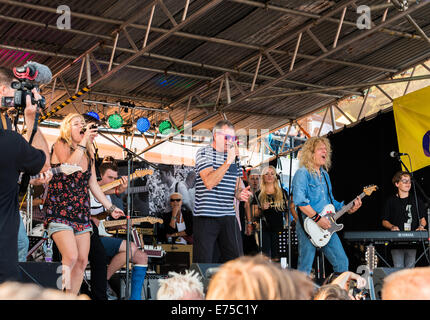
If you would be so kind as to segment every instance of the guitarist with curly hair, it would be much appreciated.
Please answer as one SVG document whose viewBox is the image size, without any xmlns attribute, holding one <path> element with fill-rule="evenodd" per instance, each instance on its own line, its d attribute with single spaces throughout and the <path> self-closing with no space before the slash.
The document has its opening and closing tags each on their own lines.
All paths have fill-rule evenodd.
<svg viewBox="0 0 430 320">
<path fill-rule="evenodd" d="M 329 140 L 323 137 L 312 137 L 305 142 L 299 155 L 300 167 L 295 174 L 292 185 L 294 202 L 298 209 L 298 219 L 296 229 L 298 240 L 298 269 L 308 274 L 311 272 L 316 250 L 315 241 L 312 240 L 305 228 L 304 219 L 309 218 L 306 222 L 312 220 L 317 229 L 328 230 L 334 225 L 334 220 L 330 219 L 329 215 L 325 216 L 322 212 L 327 205 L 332 204 L 337 212 L 344 207 L 343 202 L 339 202 L 334 199 L 332 192 L 332 187 L 329 176 L 327 172 L 330 168 L 331 164 L 331 146 Z M 325 256 L 332 265 L 335 272 L 343 273 L 342 272 L 348 271 L 349 262 L 340 240 L 337 234 L 333 233 L 326 244 L 320 247 Z M 362 204 L 361 200 L 358 196 L 350 205 L 349 214 L 358 210 Z"/>
</svg>

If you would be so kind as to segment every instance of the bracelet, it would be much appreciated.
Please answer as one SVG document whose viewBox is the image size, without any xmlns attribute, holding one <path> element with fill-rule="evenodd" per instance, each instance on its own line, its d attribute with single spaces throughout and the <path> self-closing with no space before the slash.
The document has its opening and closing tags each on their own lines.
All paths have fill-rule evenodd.
<svg viewBox="0 0 430 320">
<path fill-rule="evenodd" d="M 114 211 L 116 210 L 114 209 L 118 208 L 116 206 L 112 204 L 112 206 L 105 211 L 109 214 L 110 214 Z"/>
<path fill-rule="evenodd" d="M 318 222 L 321 218 L 321 217 L 318 213 L 316 214 L 311 218 L 314 222 Z"/>
<path fill-rule="evenodd" d="M 248 225 L 252 225 L 253 223 L 250 221 L 247 222 Z"/>
<path fill-rule="evenodd" d="M 172 221 L 176 220 L 176 217 L 173 217 L 172 215 L 171 220 Z"/>
</svg>

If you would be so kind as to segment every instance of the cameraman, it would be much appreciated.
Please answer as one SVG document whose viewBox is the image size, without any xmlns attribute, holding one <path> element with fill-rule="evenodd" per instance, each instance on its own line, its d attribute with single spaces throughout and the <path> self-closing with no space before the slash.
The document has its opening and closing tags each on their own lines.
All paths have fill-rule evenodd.
<svg viewBox="0 0 430 320">
<path fill-rule="evenodd" d="M 18 210 L 18 196 L 19 186 L 17 182 L 21 171 L 33 175 L 50 168 L 49 159 L 49 153 L 48 144 L 38 128 L 34 136 L 32 146 L 28 142 L 30 139 L 35 121 L 36 109 L 36 105 L 31 105 L 31 98 L 27 95 L 26 107 L 24 111 L 25 121 L 27 128 L 25 139 L 16 132 L 11 130 L 10 121 L 4 111 L 1 118 L 0 141 L 0 150 L 3 150 L 3 155 L 0 160 L 0 205 L 1 210 L 0 215 L 0 283 L 9 280 L 19 280 L 18 261 L 18 230 L 21 219 Z M 14 95 L 14 90 L 10 86 L 11 82 L 15 79 L 13 72 L 0 67 L 0 98 Z M 32 92 L 36 100 L 42 98 L 34 88 Z M 39 182 L 44 182 L 49 179 L 49 175 L 43 175 Z"/>
</svg>

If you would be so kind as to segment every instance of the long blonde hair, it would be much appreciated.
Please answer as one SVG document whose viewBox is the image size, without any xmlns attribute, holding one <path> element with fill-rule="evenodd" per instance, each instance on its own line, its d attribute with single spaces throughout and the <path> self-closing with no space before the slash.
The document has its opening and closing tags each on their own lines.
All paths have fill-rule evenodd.
<svg viewBox="0 0 430 320">
<path fill-rule="evenodd" d="M 68 146 L 72 148 L 71 126 L 71 122 L 77 117 L 81 119 L 84 123 L 86 126 L 85 118 L 81 115 L 77 113 L 70 113 L 65 117 L 61 123 L 60 128 L 60 135 L 57 140 L 56 142 L 61 141 L 61 142 L 65 142 Z M 87 151 L 89 155 L 92 155 L 94 152 L 92 144 L 89 140 L 86 146 L 87 147 Z"/>
<path fill-rule="evenodd" d="M 243 256 L 223 264 L 210 281 L 206 297 L 207 300 L 309 300 L 313 293 L 313 283 L 305 274 L 299 271 L 290 269 L 282 269 L 277 265 L 271 262 L 266 256 L 260 255 L 254 256 Z"/>
<path fill-rule="evenodd" d="M 262 171 L 262 175 L 260 183 L 260 193 L 258 199 L 261 205 L 262 204 L 268 202 L 267 186 L 265 182 L 264 181 L 264 176 L 269 170 L 269 169 L 273 170 L 273 171 L 276 176 L 276 169 L 275 167 L 270 165 L 270 166 L 265 167 Z M 274 184 L 274 188 L 275 192 L 274 197 L 274 208 L 279 211 L 283 211 L 285 208 L 283 196 L 283 191 L 280 186 L 275 179 Z"/>
<path fill-rule="evenodd" d="M 331 164 L 331 153 L 332 153 L 330 141 L 324 137 L 311 137 L 304 143 L 301 149 L 299 156 L 299 162 L 300 166 L 303 166 L 311 173 L 317 172 L 314 165 L 314 154 L 316 147 L 319 143 L 323 143 L 326 147 L 327 151 L 327 155 L 326 160 L 324 167 L 325 171 L 329 171 Z"/>
</svg>

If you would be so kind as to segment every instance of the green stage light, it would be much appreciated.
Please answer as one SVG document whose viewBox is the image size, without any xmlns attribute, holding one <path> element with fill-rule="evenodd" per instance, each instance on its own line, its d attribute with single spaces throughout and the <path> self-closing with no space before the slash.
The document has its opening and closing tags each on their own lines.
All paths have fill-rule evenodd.
<svg viewBox="0 0 430 320">
<path fill-rule="evenodd" d="M 110 115 L 108 119 L 108 123 L 109 125 L 112 129 L 116 129 L 120 128 L 123 124 L 123 118 L 117 113 Z"/>
<path fill-rule="evenodd" d="M 172 129 L 172 124 L 167 120 L 163 120 L 159 125 L 159 130 L 160 134 L 166 134 L 170 133 L 171 127 Z"/>
</svg>

